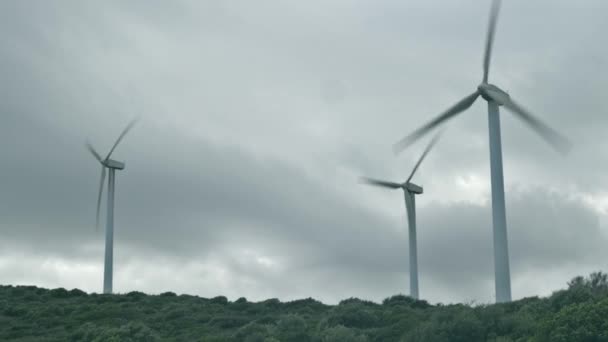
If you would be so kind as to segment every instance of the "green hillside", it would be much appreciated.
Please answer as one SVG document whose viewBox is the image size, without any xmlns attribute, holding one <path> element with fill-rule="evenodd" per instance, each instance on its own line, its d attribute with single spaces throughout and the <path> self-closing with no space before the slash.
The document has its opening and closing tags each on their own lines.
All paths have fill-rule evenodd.
<svg viewBox="0 0 608 342">
<path fill-rule="evenodd" d="M 387 298 L 380 304 L 357 299 L 347 299 L 336 305 L 325 305 L 312 299 L 283 302 L 274 299 L 253 303 L 243 298 L 230 303 L 225 297 L 206 298 L 168 293 L 154 296 L 136 292 L 120 295 L 87 294 L 79 290 L 47 289 L 25 286 L 0 286 L 0 341 L 275 341 L 497 341 L 550 341 L 555 342 L 594 341 L 608 341 L 608 283 L 606 273 L 593 273 L 588 278 L 578 277 L 569 282 L 567 289 L 558 291 L 546 298 L 532 297 L 506 304 L 486 305 L 432 305 L 400 295 Z"/>
</svg>

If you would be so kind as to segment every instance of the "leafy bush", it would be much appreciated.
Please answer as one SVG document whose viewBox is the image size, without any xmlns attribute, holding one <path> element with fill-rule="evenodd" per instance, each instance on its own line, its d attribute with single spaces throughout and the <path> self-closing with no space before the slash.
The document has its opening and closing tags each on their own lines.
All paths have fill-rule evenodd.
<svg viewBox="0 0 608 342">
<path fill-rule="evenodd" d="M 228 299 L 224 296 L 218 296 L 211 299 L 210 302 L 216 304 L 224 305 L 228 304 Z"/>
<path fill-rule="evenodd" d="M 321 336 L 321 342 L 341 342 L 345 341 L 356 342 L 367 342 L 368 340 L 366 336 L 358 334 L 352 329 L 340 325 L 324 330 Z"/>
</svg>

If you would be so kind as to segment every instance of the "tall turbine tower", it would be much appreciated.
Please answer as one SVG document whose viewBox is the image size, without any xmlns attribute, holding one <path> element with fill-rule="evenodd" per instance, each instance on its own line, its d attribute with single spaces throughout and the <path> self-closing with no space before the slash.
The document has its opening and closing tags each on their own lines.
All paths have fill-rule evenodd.
<svg viewBox="0 0 608 342">
<path fill-rule="evenodd" d="M 96 230 L 99 225 L 100 208 L 106 172 L 106 168 L 109 170 L 108 187 L 107 212 L 106 231 L 104 271 L 103 294 L 112 294 L 113 274 L 113 243 L 114 221 L 114 201 L 115 179 L 115 171 L 124 169 L 125 163 L 110 159 L 110 157 L 117 146 L 126 134 L 127 134 L 138 120 L 133 120 L 127 126 L 120 135 L 104 160 L 100 155 L 92 146 L 88 141 L 86 147 L 101 165 L 101 179 L 100 183 L 97 203 L 96 222 Z"/>
<path fill-rule="evenodd" d="M 411 182 L 412 177 L 428 153 L 435 144 L 440 136 L 438 133 L 428 145 L 413 169 L 410 175 L 404 183 L 397 183 L 368 178 L 361 178 L 366 183 L 372 185 L 390 189 L 402 189 L 404 192 L 406 212 L 408 220 L 409 247 L 410 281 L 410 296 L 418 300 L 419 298 L 417 249 L 416 226 L 415 195 L 423 193 L 423 188 Z"/>
<path fill-rule="evenodd" d="M 534 116 L 520 105 L 513 101 L 509 94 L 492 84 L 488 83 L 489 66 L 496 24 L 500 6 L 500 0 L 495 0 L 492 4 L 485 48 L 482 82 L 475 91 L 423 126 L 404 138 L 394 145 L 394 151 L 397 153 L 403 150 L 415 141 L 444 122 L 469 108 L 479 96 L 488 102 L 488 117 L 491 175 L 493 231 L 495 279 L 496 302 L 506 302 L 511 301 L 511 293 L 509 263 L 507 231 L 505 207 L 499 112 L 499 106 L 503 106 L 522 120 L 557 150 L 564 153 L 570 149 L 570 142 L 564 137 Z"/>
</svg>

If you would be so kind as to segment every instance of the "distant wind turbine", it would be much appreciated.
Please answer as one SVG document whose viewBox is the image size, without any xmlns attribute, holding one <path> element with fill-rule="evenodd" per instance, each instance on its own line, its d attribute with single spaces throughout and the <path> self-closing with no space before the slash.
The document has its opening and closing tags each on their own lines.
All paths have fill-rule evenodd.
<svg viewBox="0 0 608 342">
<path fill-rule="evenodd" d="M 495 0 L 492 4 L 486 41 L 483 68 L 483 78 L 481 83 L 474 92 L 463 99 L 438 116 L 398 142 L 393 146 L 395 153 L 400 152 L 424 135 L 444 122 L 469 108 L 479 96 L 488 102 L 488 111 L 491 179 L 493 226 L 495 280 L 496 302 L 506 302 L 511 301 L 511 289 L 505 203 L 499 112 L 499 106 L 503 106 L 522 120 L 558 151 L 566 154 L 571 145 L 567 139 L 534 116 L 520 105 L 513 101 L 509 94 L 492 84 L 488 83 L 488 76 L 493 42 L 500 5 L 500 0 Z"/>
<path fill-rule="evenodd" d="M 92 146 L 89 142 L 86 142 L 86 147 L 101 165 L 101 177 L 97 202 L 96 221 L 96 230 L 99 226 L 100 208 L 106 172 L 106 167 L 109 171 L 108 188 L 106 231 L 104 271 L 103 294 L 112 294 L 113 276 L 113 243 L 114 221 L 114 200 L 115 178 L 115 170 L 121 170 L 125 168 L 125 163 L 110 159 L 110 157 L 117 146 L 138 120 L 136 119 L 129 123 L 122 132 L 105 158 L 103 159 L 97 151 Z"/>
<path fill-rule="evenodd" d="M 419 294 L 417 250 L 416 223 L 415 195 L 423 193 L 423 188 L 411 182 L 411 180 L 421 163 L 440 137 L 440 134 L 437 134 L 428 145 L 414 167 L 410 175 L 404 183 L 397 183 L 369 178 L 363 177 L 362 181 L 370 185 L 391 189 L 401 189 L 404 191 L 406 211 L 408 220 L 409 238 L 409 253 L 410 275 L 410 296 L 418 300 Z"/>
</svg>

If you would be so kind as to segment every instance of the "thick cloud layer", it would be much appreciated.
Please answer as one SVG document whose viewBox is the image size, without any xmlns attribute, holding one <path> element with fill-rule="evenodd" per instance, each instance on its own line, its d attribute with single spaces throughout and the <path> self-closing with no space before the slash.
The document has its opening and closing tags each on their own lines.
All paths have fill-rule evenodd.
<svg viewBox="0 0 608 342">
<path fill-rule="evenodd" d="M 404 181 L 426 143 L 421 142 L 397 158 L 390 153 L 391 144 L 473 90 L 481 77 L 481 54 L 489 5 L 470 0 L 447 5 L 441 1 L 304 3 L 195 1 L 90 3 L 7 1 L 0 4 L 0 149 L 2 160 L 0 203 L 0 283 L 101 290 L 104 230 L 95 231 L 95 203 L 100 167 L 83 147 L 86 138 L 104 155 L 128 120 L 139 114 L 143 120 L 123 141 L 113 157 L 126 162 L 126 169 L 117 173 L 115 253 L 115 291 L 175 292 L 249 299 L 314 297 L 331 303 L 350 296 L 379 300 L 392 294 L 408 292 L 408 242 L 402 193 L 363 186 L 356 179 L 363 175 Z M 608 28 L 601 15 L 608 7 L 604 1 L 528 3 L 522 0 L 503 3 L 490 78 L 572 140 L 575 148 L 569 156 L 561 157 L 508 112 L 501 113 L 513 297 L 548 294 L 576 275 L 605 268 L 607 233 L 604 221 L 607 198 L 605 114 L 606 52 L 596 37 Z M 434 302 L 492 301 L 494 288 L 486 115 L 484 101 L 478 101 L 471 110 L 447 123 L 449 128 L 414 178 L 426 191 L 417 199 L 421 296 Z"/>
</svg>

